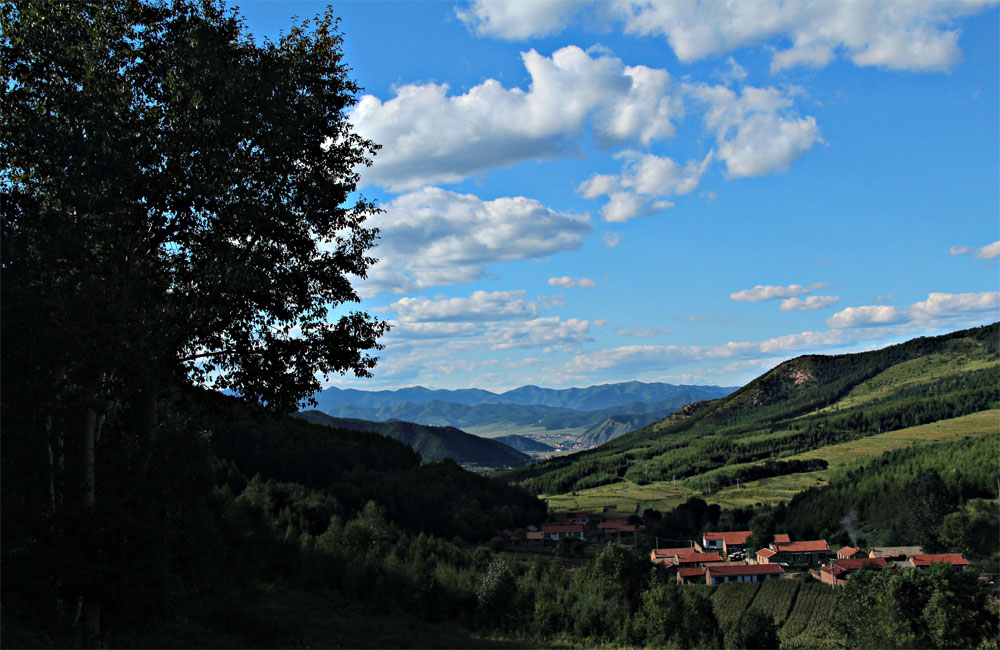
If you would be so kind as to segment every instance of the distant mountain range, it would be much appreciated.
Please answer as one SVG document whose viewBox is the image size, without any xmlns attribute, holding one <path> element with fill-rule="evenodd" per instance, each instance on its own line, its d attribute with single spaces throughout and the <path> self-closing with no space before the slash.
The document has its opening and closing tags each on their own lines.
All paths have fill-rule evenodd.
<svg viewBox="0 0 1000 650">
<path fill-rule="evenodd" d="M 646 383 L 634 381 L 592 386 L 584 388 L 548 389 L 529 385 L 498 393 L 480 389 L 433 390 L 418 386 L 390 391 L 368 391 L 349 389 L 328 388 L 315 395 L 318 410 L 325 412 L 340 406 L 369 407 L 376 408 L 408 403 L 419 404 L 437 401 L 470 406 L 484 404 L 500 404 L 534 406 L 545 406 L 583 411 L 589 411 L 626 405 L 636 402 L 652 403 L 661 401 L 682 393 L 706 391 L 718 396 L 727 395 L 739 387 L 726 388 L 715 386 L 689 385 L 675 385 L 664 383 Z"/>
<path fill-rule="evenodd" d="M 453 427 L 430 426 L 400 421 L 376 422 L 355 419 L 333 418 L 315 409 L 295 414 L 300 418 L 310 422 L 348 430 L 374 432 L 403 442 L 418 452 L 425 461 L 437 461 L 449 458 L 462 465 L 486 468 L 506 468 L 517 467 L 527 464 L 532 458 L 510 445 L 466 433 Z"/>
<path fill-rule="evenodd" d="M 378 422 L 397 420 L 425 425 L 489 429 L 495 434 L 515 435 L 531 431 L 575 430 L 587 446 L 592 446 L 664 418 L 689 403 L 723 397 L 733 392 L 736 388 L 658 383 L 627 382 L 582 388 L 554 389 L 525 386 L 502 393 L 495 393 L 481 389 L 435 390 L 417 387 L 388 391 L 368 391 L 331 388 L 316 394 L 317 410 L 333 417 Z"/>
</svg>

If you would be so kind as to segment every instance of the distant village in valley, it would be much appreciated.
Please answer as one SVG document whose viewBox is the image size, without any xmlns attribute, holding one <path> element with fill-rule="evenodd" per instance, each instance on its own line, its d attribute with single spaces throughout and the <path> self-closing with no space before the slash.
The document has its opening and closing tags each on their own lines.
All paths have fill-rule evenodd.
<svg viewBox="0 0 1000 650">
<path fill-rule="evenodd" d="M 588 512 L 560 512 L 552 514 L 548 522 L 516 531 L 503 530 L 500 537 L 511 547 L 557 552 L 569 556 L 582 555 L 585 545 L 602 545 L 613 541 L 637 548 L 650 548 L 649 558 L 652 565 L 671 576 L 681 585 L 714 585 L 731 582 L 756 583 L 777 579 L 802 577 L 804 573 L 832 588 L 843 586 L 850 575 L 860 570 L 925 569 L 934 564 L 950 565 L 959 573 L 970 565 L 962 553 L 925 553 L 921 546 L 842 547 L 835 550 L 824 540 L 792 540 L 788 534 L 775 534 L 765 547 L 755 550 L 751 546 L 753 531 L 710 531 L 682 546 L 667 546 L 666 542 L 680 542 L 647 535 L 639 517 L 606 517 Z"/>
</svg>

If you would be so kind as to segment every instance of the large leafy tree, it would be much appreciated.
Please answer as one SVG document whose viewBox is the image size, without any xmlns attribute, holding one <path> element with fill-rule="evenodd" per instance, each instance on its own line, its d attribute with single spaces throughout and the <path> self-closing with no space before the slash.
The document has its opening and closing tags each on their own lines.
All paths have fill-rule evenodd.
<svg viewBox="0 0 1000 650">
<path fill-rule="evenodd" d="M 155 441 L 166 430 L 159 403 L 165 391 L 187 382 L 228 389 L 278 412 L 291 410 L 319 388 L 317 373 L 370 373 L 385 323 L 344 306 L 359 301 L 350 277 L 364 277 L 373 260 L 368 254 L 377 233 L 364 223 L 378 208 L 355 193 L 359 169 L 369 164 L 378 146 L 354 134 L 346 117 L 358 90 L 341 59 L 341 36 L 332 13 L 292 29 L 277 42 L 254 42 L 236 13 L 211 0 L 21 0 L 3 4 L 0 43 L 2 242 L 2 328 L 4 469 L 19 452 L 31 467 L 48 467 L 24 478 L 46 493 L 51 513 L 75 513 L 85 522 L 101 499 L 101 454 L 121 460 L 114 472 L 148 473 Z M 100 586 L 93 577 L 82 595 L 87 644 L 100 644 Z"/>
</svg>

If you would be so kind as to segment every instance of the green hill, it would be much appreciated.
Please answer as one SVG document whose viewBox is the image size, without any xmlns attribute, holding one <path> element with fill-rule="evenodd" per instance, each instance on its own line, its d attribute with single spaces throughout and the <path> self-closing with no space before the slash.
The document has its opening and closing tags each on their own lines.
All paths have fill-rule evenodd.
<svg viewBox="0 0 1000 650">
<path fill-rule="evenodd" d="M 532 461 L 529 456 L 503 443 L 469 434 L 453 427 L 430 426 L 395 420 L 384 422 L 374 422 L 354 419 L 334 418 L 314 409 L 296 414 L 300 418 L 313 423 L 343 429 L 372 432 L 398 440 L 412 448 L 426 461 L 439 461 L 449 458 L 463 466 L 487 468 L 505 468 L 522 466 Z"/>
<path fill-rule="evenodd" d="M 686 406 L 673 415 L 594 449 L 554 459 L 507 473 L 506 478 L 541 494 L 557 494 L 626 481 L 636 485 L 679 480 L 738 465 L 745 473 L 723 471 L 711 489 L 721 488 L 751 475 L 759 479 L 768 472 L 803 471 L 797 465 L 771 462 L 825 446 L 995 408 L 1000 404 L 996 388 L 1000 383 L 999 324 L 995 324 L 936 337 L 920 338 L 875 351 L 831 356 L 809 355 L 786 361 L 727 397 Z"/>
</svg>

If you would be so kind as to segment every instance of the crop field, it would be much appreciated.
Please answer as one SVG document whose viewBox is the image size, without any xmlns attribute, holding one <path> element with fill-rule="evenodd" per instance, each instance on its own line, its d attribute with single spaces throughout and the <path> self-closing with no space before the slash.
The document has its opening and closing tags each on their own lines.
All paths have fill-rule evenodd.
<svg viewBox="0 0 1000 650">
<path fill-rule="evenodd" d="M 713 607 L 720 624 L 724 625 L 738 620 L 751 605 L 762 585 L 757 583 L 737 583 L 731 582 L 716 586 L 711 598 L 713 603 Z"/>
<path fill-rule="evenodd" d="M 782 647 L 797 648 L 830 648 L 835 646 L 829 625 L 829 621 L 836 605 L 837 597 L 831 588 L 816 582 L 801 584 L 789 616 L 779 630 L 779 636 Z"/>
<path fill-rule="evenodd" d="M 994 409 L 929 424 L 906 428 L 835 445 L 831 445 L 787 457 L 781 460 L 821 458 L 830 462 L 827 470 L 790 474 L 743 483 L 738 486 L 727 486 L 710 494 L 688 487 L 685 481 L 666 481 L 640 485 L 625 481 L 560 495 L 542 495 L 553 511 L 582 510 L 626 515 L 641 512 L 647 508 L 662 510 L 671 509 L 692 496 L 703 498 L 709 503 L 717 503 L 726 508 L 743 507 L 761 503 L 776 503 L 790 500 L 795 494 L 811 487 L 820 487 L 826 484 L 830 473 L 865 458 L 910 445 L 947 440 L 968 436 L 1000 433 L 1000 410 Z"/>
<path fill-rule="evenodd" d="M 784 579 L 767 581 L 761 584 L 749 583 L 728 583 L 716 586 L 711 596 L 715 613 L 720 625 L 725 625 L 738 621 L 749 608 L 773 616 L 779 630 L 779 636 L 783 648 L 833 648 L 835 644 L 829 623 L 835 607 L 837 596 L 829 587 L 816 582 L 803 583 L 796 580 Z"/>
<path fill-rule="evenodd" d="M 782 579 L 772 579 L 762 583 L 759 590 L 750 607 L 772 617 L 780 628 L 788 618 L 795 603 L 797 594 L 802 583 L 796 580 Z"/>
</svg>

